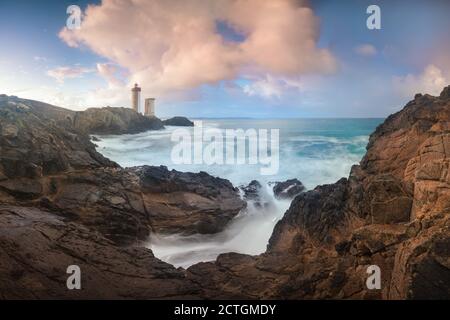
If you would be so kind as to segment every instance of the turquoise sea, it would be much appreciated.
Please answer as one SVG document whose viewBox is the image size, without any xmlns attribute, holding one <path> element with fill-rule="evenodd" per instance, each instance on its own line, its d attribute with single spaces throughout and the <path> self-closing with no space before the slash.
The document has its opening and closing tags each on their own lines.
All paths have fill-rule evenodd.
<svg viewBox="0 0 450 320">
<path fill-rule="evenodd" d="M 196 172 L 205 171 L 213 175 L 228 179 L 236 185 L 246 184 L 254 179 L 262 181 L 278 181 L 290 178 L 298 178 L 309 188 L 314 188 L 317 184 L 331 183 L 348 174 L 351 166 L 359 161 L 364 154 L 370 133 L 381 123 L 384 119 L 275 119 L 271 120 L 263 119 L 199 119 L 194 122 L 202 121 L 203 128 L 236 129 L 279 129 L 279 170 L 277 174 L 272 176 L 262 176 L 260 172 L 261 165 L 223 165 L 189 164 L 176 165 L 171 159 L 171 151 L 177 143 L 171 141 L 171 134 L 177 127 L 168 127 L 164 130 L 158 131 L 150 131 L 135 135 L 103 136 L 98 144 L 98 151 L 123 166 L 150 165 L 165 165 L 171 169 Z M 189 129 L 193 134 L 193 128 Z"/>
</svg>

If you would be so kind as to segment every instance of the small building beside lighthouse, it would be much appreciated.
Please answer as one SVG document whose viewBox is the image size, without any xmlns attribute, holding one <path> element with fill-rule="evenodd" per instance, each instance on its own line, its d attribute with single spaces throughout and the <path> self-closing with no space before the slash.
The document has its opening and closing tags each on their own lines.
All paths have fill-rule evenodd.
<svg viewBox="0 0 450 320">
<path fill-rule="evenodd" d="M 140 111 L 140 100 L 141 88 L 139 87 L 137 83 L 136 83 L 134 87 L 132 89 L 132 107 L 135 111 L 139 113 Z"/>
<path fill-rule="evenodd" d="M 144 115 L 146 116 L 153 117 L 155 116 L 155 98 L 146 98 L 145 101 Z"/>
</svg>

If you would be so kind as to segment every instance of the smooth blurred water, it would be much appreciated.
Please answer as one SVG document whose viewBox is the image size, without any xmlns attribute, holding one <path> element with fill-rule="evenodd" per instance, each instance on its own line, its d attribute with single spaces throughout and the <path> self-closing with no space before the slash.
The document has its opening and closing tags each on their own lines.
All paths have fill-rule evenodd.
<svg viewBox="0 0 450 320">
<path fill-rule="evenodd" d="M 246 185 L 252 180 L 258 180 L 264 185 L 263 196 L 270 205 L 264 209 L 256 209 L 251 202 L 222 233 L 210 236 L 198 235 L 187 237 L 176 235 L 152 235 L 149 244 L 156 256 L 177 266 L 187 267 L 197 262 L 213 260 L 218 254 L 231 251 L 252 254 L 258 254 L 264 252 L 274 226 L 289 206 L 289 202 L 276 200 L 273 196 L 271 189 L 267 184 L 274 181 L 282 181 L 297 177 L 309 190 L 320 184 L 332 183 L 343 177 L 347 177 L 352 165 L 358 163 L 364 154 L 370 134 L 383 119 L 279 119 L 267 120 L 245 119 L 207 119 L 202 121 L 203 128 L 238 129 L 280 129 L 279 150 L 280 163 L 278 174 L 264 177 L 260 172 L 261 165 L 174 165 L 171 159 L 171 152 L 176 142 L 171 142 L 171 134 L 177 127 L 169 127 L 160 131 L 150 131 L 135 135 L 101 136 L 97 150 L 107 157 L 117 162 L 124 167 L 140 165 L 165 165 L 170 169 L 195 172 L 205 171 L 213 175 L 228 179 L 236 186 Z M 186 128 L 192 133 L 194 128 Z"/>
</svg>

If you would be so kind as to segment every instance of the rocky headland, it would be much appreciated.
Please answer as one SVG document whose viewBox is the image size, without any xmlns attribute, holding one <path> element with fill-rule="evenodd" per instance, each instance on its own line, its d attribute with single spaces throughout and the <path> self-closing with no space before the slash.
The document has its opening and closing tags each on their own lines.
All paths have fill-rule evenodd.
<svg viewBox="0 0 450 320">
<path fill-rule="evenodd" d="M 158 118 L 145 116 L 128 108 L 118 108 L 106 107 L 104 108 L 90 108 L 84 111 L 76 112 L 72 119 L 72 124 L 75 129 L 86 133 L 103 135 L 101 134 L 133 134 L 151 130 L 159 130 L 164 128 L 163 122 Z"/>
<path fill-rule="evenodd" d="M 37 102 L 0 95 L 0 297 L 16 299 L 69 298 L 159 298 L 319 299 L 393 299 L 450 298 L 450 173 L 449 169 L 450 131 L 450 87 L 446 87 L 440 96 L 418 95 L 399 112 L 392 115 L 371 135 L 366 154 L 359 165 L 354 166 L 348 178 L 304 192 L 300 181 L 279 187 L 282 197 L 292 189 L 296 196 L 288 210 L 275 227 L 266 252 L 257 256 L 229 253 L 220 255 L 215 262 L 199 263 L 184 271 L 159 260 L 141 244 L 152 233 L 214 233 L 220 231 L 246 205 L 229 181 L 201 173 L 183 173 L 160 167 L 123 168 L 99 154 L 90 140 L 89 134 L 106 132 L 113 122 L 78 125 L 74 112 Z M 66 267 L 79 264 L 83 274 L 82 290 L 66 290 Z M 378 265 L 382 273 L 382 290 L 368 290 L 365 284 L 368 265 Z M 249 198 L 259 186 L 254 182 L 247 191 Z M 87 118 L 79 123 L 91 123 Z"/>
</svg>

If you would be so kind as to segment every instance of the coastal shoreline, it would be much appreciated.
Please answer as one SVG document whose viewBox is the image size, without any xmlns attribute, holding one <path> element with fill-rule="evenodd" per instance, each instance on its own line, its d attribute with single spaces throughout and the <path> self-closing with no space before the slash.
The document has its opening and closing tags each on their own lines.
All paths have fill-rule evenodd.
<svg viewBox="0 0 450 320">
<path fill-rule="evenodd" d="M 332 184 L 320 186 L 297 196 L 284 216 L 275 227 L 266 252 L 257 256 L 229 253 L 220 255 L 215 262 L 199 263 L 187 269 L 178 269 L 155 258 L 151 251 L 138 245 L 154 228 L 176 233 L 181 228 L 186 232 L 217 233 L 246 205 L 229 181 L 203 173 L 193 174 L 170 171 L 163 167 L 122 168 L 97 152 L 88 135 L 91 129 L 80 129 L 64 110 L 37 102 L 4 96 L 0 97 L 1 144 L 0 215 L 0 277 L 3 284 L 0 293 L 3 298 L 148 299 L 200 298 L 217 299 L 413 299 L 450 297 L 448 260 L 450 247 L 448 151 L 450 147 L 450 87 L 446 87 L 440 96 L 418 95 L 401 111 L 391 116 L 371 135 L 366 154 L 359 165 L 353 167 L 349 177 Z M 68 291 L 65 285 L 67 265 L 77 264 L 88 277 L 81 291 Z M 378 264 L 383 271 L 382 289 L 373 291 L 364 287 L 367 265 Z"/>
</svg>

